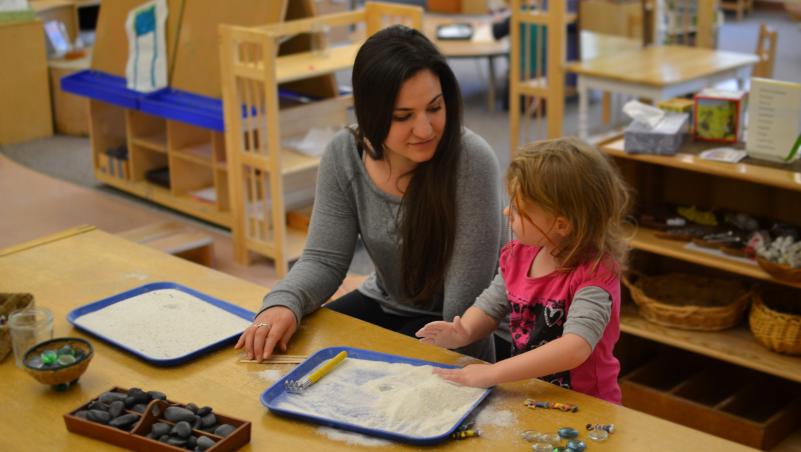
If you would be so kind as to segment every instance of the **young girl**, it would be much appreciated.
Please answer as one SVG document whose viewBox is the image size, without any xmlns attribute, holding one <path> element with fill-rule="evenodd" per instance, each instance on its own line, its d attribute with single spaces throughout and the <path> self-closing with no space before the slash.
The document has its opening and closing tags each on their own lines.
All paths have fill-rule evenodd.
<svg viewBox="0 0 801 452">
<path fill-rule="evenodd" d="M 455 317 L 452 322 L 438 321 L 429 323 L 415 334 L 423 341 L 449 348 L 461 347 L 492 333 L 508 312 L 513 345 L 512 357 L 494 364 L 469 365 L 461 369 L 435 371 L 444 378 L 468 386 L 487 387 L 501 383 L 538 377 L 546 381 L 619 404 L 622 397 L 617 382 L 619 363 L 613 355 L 613 348 L 619 336 L 620 275 L 627 249 L 622 224 L 628 203 L 627 189 L 613 165 L 596 150 L 576 139 L 567 138 L 532 143 L 524 147 L 510 165 L 506 179 L 511 202 L 505 211 L 517 240 L 511 241 L 501 250 L 499 274 L 461 318 Z"/>
</svg>

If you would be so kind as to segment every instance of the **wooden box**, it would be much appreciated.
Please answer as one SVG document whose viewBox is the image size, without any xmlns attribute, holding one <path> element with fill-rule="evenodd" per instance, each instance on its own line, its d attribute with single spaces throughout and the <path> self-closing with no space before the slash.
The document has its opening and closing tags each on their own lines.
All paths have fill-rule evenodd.
<svg viewBox="0 0 801 452">
<path fill-rule="evenodd" d="M 182 451 L 186 449 L 157 441 L 146 436 L 155 422 L 174 423 L 163 419 L 162 415 L 168 406 L 182 406 L 186 405 L 167 400 L 154 400 L 150 401 L 141 417 L 132 427 L 130 432 L 84 419 L 74 415 L 79 411 L 87 409 L 92 402 L 98 400 L 99 396 L 63 416 L 67 429 L 71 432 L 87 436 L 131 450 L 144 451 Z M 226 436 L 222 437 L 199 430 L 193 429 L 191 434 L 199 437 L 204 436 L 214 440 L 215 444 L 206 450 L 211 451 L 234 451 L 240 449 L 250 442 L 251 422 L 232 418 L 215 412 L 219 424 L 225 423 L 234 426 L 235 430 Z M 108 391 L 127 393 L 127 389 L 116 387 Z M 135 413 L 127 408 L 124 412 Z"/>
<path fill-rule="evenodd" d="M 798 389 L 786 381 L 742 368 L 700 359 L 689 359 L 687 354 L 674 353 L 663 355 L 634 370 L 620 380 L 624 405 L 674 422 L 756 448 L 770 449 L 795 430 L 801 420 L 801 406 Z"/>
</svg>

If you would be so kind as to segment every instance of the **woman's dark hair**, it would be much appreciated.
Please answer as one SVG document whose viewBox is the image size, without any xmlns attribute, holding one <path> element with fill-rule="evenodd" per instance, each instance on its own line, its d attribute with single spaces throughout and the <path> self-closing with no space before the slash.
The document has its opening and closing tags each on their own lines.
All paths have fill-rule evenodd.
<svg viewBox="0 0 801 452">
<path fill-rule="evenodd" d="M 402 199 L 398 220 L 398 230 L 401 237 L 401 267 L 404 289 L 411 302 L 418 303 L 432 298 L 442 287 L 446 270 L 453 251 L 456 217 L 456 166 L 461 148 L 462 116 L 462 100 L 457 81 L 445 58 L 431 42 L 420 32 L 404 26 L 392 26 L 376 33 L 363 44 L 356 57 L 352 72 L 352 81 L 355 112 L 358 123 L 356 134 L 359 149 L 377 161 L 384 158 L 383 145 L 391 127 L 396 99 L 402 84 L 421 71 L 428 70 L 437 76 L 440 82 L 446 109 L 446 125 L 433 158 L 416 166 L 412 171 L 410 181 Z M 365 146 L 365 137 L 371 145 Z"/>
</svg>

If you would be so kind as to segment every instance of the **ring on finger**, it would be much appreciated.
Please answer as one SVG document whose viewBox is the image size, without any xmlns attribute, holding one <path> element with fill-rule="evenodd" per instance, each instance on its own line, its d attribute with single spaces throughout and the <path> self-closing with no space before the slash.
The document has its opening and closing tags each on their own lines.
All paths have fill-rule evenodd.
<svg viewBox="0 0 801 452">
<path fill-rule="evenodd" d="M 271 324 L 266 322 L 260 322 L 262 323 L 255 324 L 255 328 L 257 329 L 261 327 L 265 327 L 268 329 L 272 328 L 271 327 Z"/>
</svg>

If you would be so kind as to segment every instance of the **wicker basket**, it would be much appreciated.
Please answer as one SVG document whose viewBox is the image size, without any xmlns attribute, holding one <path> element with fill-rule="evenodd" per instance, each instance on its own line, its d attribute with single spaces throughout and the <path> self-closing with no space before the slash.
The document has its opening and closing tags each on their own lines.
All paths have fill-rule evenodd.
<svg viewBox="0 0 801 452">
<path fill-rule="evenodd" d="M 636 272 L 630 272 L 623 277 L 623 282 L 629 289 L 633 299 L 639 308 L 640 315 L 651 322 L 666 326 L 690 330 L 705 331 L 717 331 L 732 327 L 739 323 L 747 307 L 753 292 L 741 282 L 686 274 L 674 273 L 657 276 L 646 276 Z"/>
<path fill-rule="evenodd" d="M 801 355 L 801 315 L 788 314 L 776 311 L 767 306 L 760 292 L 754 295 L 754 302 L 749 315 L 749 326 L 757 341 L 769 349 L 781 353 Z"/>
<path fill-rule="evenodd" d="M 790 266 L 769 261 L 760 257 L 757 257 L 757 262 L 764 271 L 779 280 L 801 283 L 801 268 L 791 268 Z"/>
<path fill-rule="evenodd" d="M 13 311 L 33 306 L 34 302 L 33 296 L 28 293 L 0 293 L 0 362 L 1 364 L 11 351 L 12 347 L 10 336 L 7 323 L 8 319 Z"/>
</svg>

